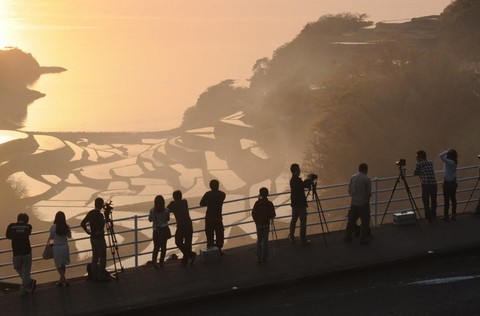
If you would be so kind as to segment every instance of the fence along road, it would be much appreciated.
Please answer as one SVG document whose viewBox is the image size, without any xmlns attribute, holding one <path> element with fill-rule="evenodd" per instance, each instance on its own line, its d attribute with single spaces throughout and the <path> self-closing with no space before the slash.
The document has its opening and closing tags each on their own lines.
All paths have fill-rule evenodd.
<svg viewBox="0 0 480 316">
<path fill-rule="evenodd" d="M 146 215 L 116 218 L 113 211 L 113 220 L 121 264 L 114 265 L 111 251 L 107 252 L 109 271 L 120 270 L 120 267 L 137 269 L 150 260 L 153 246 L 151 239 L 151 228 Z M 309 209 L 307 224 L 308 234 L 327 233 L 344 229 L 346 225 L 346 216 L 349 208 L 348 183 L 341 183 L 332 185 L 318 186 L 317 191 L 319 198 L 318 203 L 312 199 L 312 192 L 308 193 Z M 403 182 L 399 182 L 392 197 L 392 193 L 398 176 L 372 179 L 371 222 L 373 227 L 378 227 L 384 214 L 386 223 L 391 223 L 391 214 L 403 210 L 412 210 Z M 253 203 L 257 196 L 225 201 L 224 212 L 224 224 L 227 231 L 225 249 L 254 243 L 256 239 L 255 225 L 250 215 Z M 480 169 L 478 164 L 457 169 L 459 188 L 457 192 L 458 207 L 456 212 L 461 214 L 468 204 L 466 212 L 470 212 L 477 205 L 479 188 L 478 183 Z M 72 226 L 73 238 L 69 240 L 71 251 L 71 263 L 67 269 L 67 278 L 83 277 L 86 272 L 85 268 L 90 259 L 89 237 L 80 226 Z M 277 237 L 281 239 L 287 237 L 291 213 L 289 202 L 289 192 L 280 192 L 269 195 L 276 208 L 277 216 L 274 223 Z M 31 272 L 40 284 L 56 281 L 58 276 L 52 260 L 45 260 L 40 257 L 45 243 L 32 244 L 33 263 Z M 10 284 L 19 284 L 20 280 L 14 270 L 11 261 L 12 256 L 10 240 L 0 236 L 0 281 L 4 287 Z M 205 246 L 203 207 L 190 207 L 194 225 L 194 252 Z M 407 176 L 407 182 L 423 219 L 424 212 L 422 207 L 419 181 L 416 177 Z M 171 254 L 181 254 L 174 244 L 174 237 L 168 241 L 167 259 Z M 439 186 L 437 215 L 443 213 L 443 200 L 440 181 Z M 48 237 L 48 231 L 34 231 L 32 235 L 46 241 Z M 436 171 L 437 179 L 443 179 L 443 171 Z M 170 225 L 173 233 L 176 226 L 173 216 Z M 385 214 L 385 210 L 389 201 L 391 202 Z M 131 227 L 121 229 L 117 227 Z"/>
</svg>

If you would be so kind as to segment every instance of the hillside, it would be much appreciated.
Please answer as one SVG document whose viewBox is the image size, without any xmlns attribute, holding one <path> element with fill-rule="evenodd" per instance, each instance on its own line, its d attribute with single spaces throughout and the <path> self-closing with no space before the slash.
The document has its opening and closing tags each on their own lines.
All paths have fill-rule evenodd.
<svg viewBox="0 0 480 316">
<path fill-rule="evenodd" d="M 284 164 L 302 160 L 306 170 L 320 174 L 326 182 L 342 181 L 356 170 L 359 163 L 364 161 L 370 164 L 372 172 L 378 175 L 391 175 L 399 158 L 406 158 L 408 170 L 412 170 L 416 150 L 424 149 L 433 160 L 441 150 L 454 146 L 460 154 L 460 164 L 477 163 L 480 108 L 480 1 L 464 0 L 452 2 L 441 15 L 413 19 L 405 23 L 386 24 L 367 21 L 365 15 L 344 14 L 323 16 L 317 22 L 308 24 L 295 39 L 276 50 L 271 59 L 263 58 L 255 62 L 249 88 L 236 88 L 233 80 L 226 80 L 203 93 L 195 106 L 186 111 L 182 127 L 187 128 L 204 125 L 210 120 L 215 120 L 229 112 L 241 110 L 247 114 L 246 120 L 256 128 L 259 136 L 258 141 L 272 155 L 283 156 Z"/>
</svg>

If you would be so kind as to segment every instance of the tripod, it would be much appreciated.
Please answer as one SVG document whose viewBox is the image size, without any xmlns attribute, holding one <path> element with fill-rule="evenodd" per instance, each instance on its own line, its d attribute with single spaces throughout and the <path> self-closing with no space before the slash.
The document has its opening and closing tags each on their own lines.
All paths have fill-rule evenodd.
<svg viewBox="0 0 480 316">
<path fill-rule="evenodd" d="M 117 266 L 117 260 L 120 267 L 120 272 L 124 271 L 119 253 L 118 247 L 117 240 L 114 229 L 112 211 L 113 207 L 111 205 L 111 200 L 108 204 L 107 202 L 104 207 L 105 211 L 104 218 L 105 216 L 105 224 L 107 232 L 108 238 L 108 246 L 111 251 L 112 256 L 114 264 L 114 279 L 118 281 L 119 277 L 118 274 L 119 272 Z"/>
<path fill-rule="evenodd" d="M 480 166 L 479 168 L 479 176 L 475 185 L 472 190 L 468 200 L 466 204 L 465 205 L 463 212 L 464 213 L 469 203 L 470 202 L 473 195 L 480 181 Z"/>
<path fill-rule="evenodd" d="M 420 230 L 420 225 L 418 219 L 419 218 L 421 218 L 419 211 L 414 199 L 407 182 L 405 176 L 405 172 L 406 170 L 404 165 L 403 164 L 399 164 L 397 163 L 399 167 L 400 172 L 397 178 L 389 200 L 388 202 L 381 221 L 381 224 L 383 224 L 384 219 L 389 207 L 396 189 L 400 180 L 402 180 L 411 206 L 412 207 L 412 211 L 414 211 L 417 224 Z"/>
<path fill-rule="evenodd" d="M 307 198 L 311 191 L 312 193 L 312 200 L 314 200 L 316 205 L 317 212 L 318 214 L 324 240 L 325 246 L 327 246 L 327 243 L 325 231 L 329 232 L 326 219 L 317 192 L 316 188 L 317 184 L 316 180 L 313 180 L 311 185 L 307 194 Z M 325 224 L 325 229 L 324 227 Z"/>
</svg>

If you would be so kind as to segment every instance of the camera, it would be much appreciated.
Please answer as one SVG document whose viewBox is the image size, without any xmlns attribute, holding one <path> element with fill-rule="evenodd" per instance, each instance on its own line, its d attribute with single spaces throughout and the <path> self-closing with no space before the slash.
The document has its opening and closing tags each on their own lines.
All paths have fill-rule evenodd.
<svg viewBox="0 0 480 316">
<path fill-rule="evenodd" d="M 480 159 L 480 155 L 478 155 L 478 159 Z"/>
<path fill-rule="evenodd" d="M 406 166 L 406 160 L 404 159 L 398 159 L 400 160 L 396 161 L 396 165 L 400 167 L 402 167 Z"/>
<path fill-rule="evenodd" d="M 113 209 L 113 205 L 112 207 L 113 202 L 111 201 L 104 203 L 103 209 L 105 210 L 105 218 L 107 221 L 110 220 L 110 215 Z"/>
<path fill-rule="evenodd" d="M 313 181 L 317 180 L 318 177 L 319 176 L 313 173 L 311 173 L 306 177 L 309 179 Z"/>
</svg>

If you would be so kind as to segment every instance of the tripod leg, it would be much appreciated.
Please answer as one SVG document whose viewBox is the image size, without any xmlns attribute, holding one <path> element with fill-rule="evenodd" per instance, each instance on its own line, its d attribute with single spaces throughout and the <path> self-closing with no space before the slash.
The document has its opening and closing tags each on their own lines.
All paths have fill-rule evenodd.
<svg viewBox="0 0 480 316">
<path fill-rule="evenodd" d="M 395 192 L 399 182 L 402 175 L 402 172 L 397 178 L 395 184 L 393 188 L 388 202 L 385 210 L 383 214 L 382 219 L 380 225 L 382 225 L 384 220 L 385 216 L 386 215 L 390 205 Z"/>
<path fill-rule="evenodd" d="M 415 215 L 416 222 L 419 229 L 420 231 L 421 229 L 421 227 L 418 218 L 422 219 L 421 215 L 419 211 L 413 196 L 411 192 L 405 177 L 402 176 L 402 181 L 403 179 L 404 184 L 410 204 Z"/>
<path fill-rule="evenodd" d="M 473 189 L 472 190 L 468 200 L 467 199 L 467 204 L 466 202 L 463 212 L 464 214 L 467 207 L 470 202 L 473 195 L 480 181 L 480 175 L 479 178 L 478 178 L 476 183 Z"/>
</svg>

